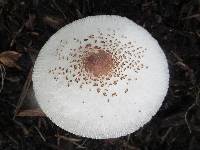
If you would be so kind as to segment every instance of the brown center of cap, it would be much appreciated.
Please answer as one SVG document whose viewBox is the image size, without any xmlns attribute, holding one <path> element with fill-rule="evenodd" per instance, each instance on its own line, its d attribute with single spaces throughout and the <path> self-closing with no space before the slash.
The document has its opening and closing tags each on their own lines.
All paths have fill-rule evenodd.
<svg viewBox="0 0 200 150">
<path fill-rule="evenodd" d="M 94 76 L 99 77 L 103 75 L 107 75 L 111 72 L 114 67 L 114 59 L 112 58 L 112 54 L 110 54 L 110 53 L 103 50 L 98 50 L 94 52 L 90 52 L 84 59 L 84 66 L 86 71 L 93 74 Z"/>
</svg>

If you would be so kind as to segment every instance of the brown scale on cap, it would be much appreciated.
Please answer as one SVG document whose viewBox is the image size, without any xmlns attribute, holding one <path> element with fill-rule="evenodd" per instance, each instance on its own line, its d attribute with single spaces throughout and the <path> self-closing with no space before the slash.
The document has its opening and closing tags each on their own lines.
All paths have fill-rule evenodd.
<svg viewBox="0 0 200 150">
<path fill-rule="evenodd" d="M 72 41 L 79 45 L 75 48 L 69 48 L 70 53 L 66 56 L 65 49 L 68 47 L 61 44 L 66 43 L 71 43 L 66 41 L 60 41 L 60 47 L 56 49 L 56 56 L 59 61 L 64 61 L 68 65 L 65 67 L 57 66 L 48 70 L 48 73 L 52 75 L 55 81 L 58 81 L 63 75 L 63 78 L 66 82 L 66 86 L 69 87 L 74 84 L 78 84 L 79 88 L 85 88 L 84 85 L 90 85 L 94 87 L 96 92 L 105 96 L 109 96 L 114 97 L 120 94 L 115 91 L 110 91 L 110 86 L 117 86 L 119 81 L 120 82 L 124 79 L 128 87 L 128 86 L 129 82 L 136 81 L 137 74 L 143 69 L 148 69 L 148 67 L 142 63 L 142 59 L 147 49 L 137 45 L 136 41 L 130 41 L 124 42 L 120 39 L 127 39 L 126 35 L 118 35 L 113 29 L 113 33 L 103 33 L 99 31 L 99 35 L 89 35 L 82 39 L 75 38 L 74 37 Z M 126 73 L 127 70 L 132 70 L 136 73 L 135 77 L 129 76 Z M 126 90 L 121 93 L 126 93 L 128 92 L 128 88 Z"/>
<path fill-rule="evenodd" d="M 112 58 L 112 54 L 109 53 L 103 50 L 97 50 L 99 51 L 89 53 L 84 59 L 83 57 L 83 63 L 86 71 L 93 74 L 95 77 L 99 77 L 103 75 L 107 75 L 111 72 L 114 67 L 115 63 L 113 62 L 116 61 Z"/>
</svg>

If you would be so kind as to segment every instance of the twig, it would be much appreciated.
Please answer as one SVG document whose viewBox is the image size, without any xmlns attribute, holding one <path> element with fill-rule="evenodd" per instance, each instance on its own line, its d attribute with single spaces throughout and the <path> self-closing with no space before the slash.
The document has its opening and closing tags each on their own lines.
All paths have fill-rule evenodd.
<svg viewBox="0 0 200 150">
<path fill-rule="evenodd" d="M 24 85 L 20 96 L 19 99 L 16 109 L 14 115 L 13 119 L 15 119 L 16 116 L 20 110 L 21 107 L 26 96 L 26 94 L 30 86 L 31 82 L 32 74 L 32 69 L 34 68 L 31 68 L 29 72 L 28 76 Z"/>
<path fill-rule="evenodd" d="M 62 140 L 68 141 L 77 146 L 77 148 L 81 148 L 84 149 L 87 147 L 81 146 L 84 144 L 80 144 L 76 143 L 81 141 L 81 139 L 72 138 L 61 135 L 57 134 L 54 136 L 58 138 L 57 140 L 58 140 L 60 144 L 60 139 L 64 139 Z"/>
<path fill-rule="evenodd" d="M 184 116 L 185 120 L 185 122 L 189 130 L 190 135 L 192 132 L 189 122 L 187 116 L 188 118 L 188 114 L 191 109 L 197 104 L 193 103 L 187 110 L 185 114 L 185 118 Z"/>
<path fill-rule="evenodd" d="M 19 142 L 12 137 L 12 136 L 7 133 L 5 133 L 6 136 L 18 146 L 19 144 Z"/>
<path fill-rule="evenodd" d="M 77 16 L 78 18 L 82 18 L 83 16 L 79 10 L 80 9 L 76 9 Z"/>
<path fill-rule="evenodd" d="M 82 146 L 79 144 L 75 142 L 71 142 L 78 147 L 75 148 L 86 149 L 86 147 Z"/>
<path fill-rule="evenodd" d="M 0 65 L 0 71 L 1 77 L 1 81 L 0 94 L 3 89 L 4 84 L 4 80 L 6 75 L 5 67 L 1 64 Z"/>
<path fill-rule="evenodd" d="M 200 16 L 200 14 L 196 14 L 182 18 L 182 20 L 186 20 L 195 18 L 199 18 Z"/>
<path fill-rule="evenodd" d="M 199 102 L 200 98 L 200 89 L 199 87 L 196 95 L 196 97 L 195 102 L 197 106 L 200 106 Z"/>
<path fill-rule="evenodd" d="M 161 143 L 165 143 L 164 142 L 169 134 L 172 130 L 172 127 L 168 128 L 168 129 L 164 135 L 164 136 L 161 137 Z"/>
<path fill-rule="evenodd" d="M 17 125 L 21 127 L 25 135 L 28 135 L 29 133 L 28 129 L 26 128 L 24 124 L 16 120 L 13 120 Z"/>
<path fill-rule="evenodd" d="M 131 135 L 130 133 L 127 137 L 127 141 L 125 142 L 129 143 L 131 136 Z"/>
<path fill-rule="evenodd" d="M 43 141 L 46 142 L 46 139 L 45 138 L 39 129 L 35 126 L 34 127 L 37 131 Z"/>
<path fill-rule="evenodd" d="M 177 65 L 182 69 L 185 71 L 188 71 L 189 77 L 190 80 L 193 85 L 195 85 L 196 78 L 195 80 L 195 78 L 193 69 L 188 66 L 188 65 L 184 63 L 183 59 L 179 57 L 176 53 L 172 51 L 171 53 L 172 53 L 177 60 L 176 65 Z"/>
<path fill-rule="evenodd" d="M 191 135 L 192 131 L 188 120 L 188 115 L 190 110 L 196 106 L 200 107 L 198 106 L 200 106 L 199 104 L 200 92 L 199 86 L 197 89 L 198 90 L 196 96 L 195 97 L 195 101 L 187 110 L 185 114 L 185 122 L 189 130 L 189 131 Z"/>
<path fill-rule="evenodd" d="M 82 140 L 81 139 L 71 138 L 67 137 L 63 135 L 56 134 L 55 137 L 62 139 L 66 141 L 74 142 L 78 142 Z"/>
<path fill-rule="evenodd" d="M 10 44 L 10 47 L 12 47 L 17 37 L 22 31 L 24 29 L 25 23 L 22 24 L 22 25 L 16 33 L 13 38 Z"/>
<path fill-rule="evenodd" d="M 81 144 L 81 146 L 84 146 L 85 144 L 88 140 L 89 139 L 85 139 Z"/>
<path fill-rule="evenodd" d="M 184 60 L 180 58 L 176 53 L 172 52 L 172 53 L 174 56 L 178 61 L 176 64 L 178 65 L 183 69 L 189 72 L 190 76 L 190 79 L 193 85 L 197 84 L 196 83 L 194 79 L 193 69 L 192 69 L 182 61 Z M 184 116 L 184 119 L 187 126 L 189 130 L 190 135 L 192 132 L 190 124 L 188 120 L 188 115 L 191 109 L 196 106 L 199 106 L 198 101 L 200 93 L 200 89 L 197 93 L 195 101 L 187 110 Z"/>
<path fill-rule="evenodd" d="M 55 1 L 56 0 L 52 0 L 53 3 L 58 10 L 63 16 L 66 21 L 67 18 L 65 14 Z"/>
<path fill-rule="evenodd" d="M 197 31 L 195 32 L 198 37 L 199 39 L 200 37 L 200 33 Z"/>
<path fill-rule="evenodd" d="M 175 52 L 171 51 L 171 52 L 178 61 L 183 62 L 183 59 L 178 56 Z"/>
</svg>

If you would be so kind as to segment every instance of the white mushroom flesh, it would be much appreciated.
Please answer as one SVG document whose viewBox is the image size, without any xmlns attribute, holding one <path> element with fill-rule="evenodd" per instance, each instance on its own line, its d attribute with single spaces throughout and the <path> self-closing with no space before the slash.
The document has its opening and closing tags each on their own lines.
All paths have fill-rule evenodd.
<svg viewBox="0 0 200 150">
<path fill-rule="evenodd" d="M 137 130 L 150 120 L 156 113 L 159 109 L 167 92 L 169 79 L 169 75 L 167 61 L 165 56 L 157 41 L 144 29 L 125 17 L 113 16 L 93 16 L 75 21 L 61 29 L 51 37 L 43 47 L 35 63 L 33 75 L 33 86 L 38 103 L 46 115 L 58 126 L 68 131 L 81 136 L 99 139 L 114 138 L 126 135 Z"/>
</svg>

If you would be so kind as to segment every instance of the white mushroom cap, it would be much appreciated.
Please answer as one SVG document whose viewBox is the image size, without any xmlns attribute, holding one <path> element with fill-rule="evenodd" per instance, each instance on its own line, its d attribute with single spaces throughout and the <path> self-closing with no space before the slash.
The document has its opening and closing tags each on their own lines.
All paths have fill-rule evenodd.
<svg viewBox="0 0 200 150">
<path fill-rule="evenodd" d="M 33 86 L 37 100 L 41 108 L 44 112 L 55 124 L 64 129 L 77 135 L 98 139 L 114 138 L 126 135 L 137 130 L 150 120 L 156 113 L 160 107 L 167 93 L 169 78 L 169 72 L 166 58 L 157 41 L 144 29 L 125 17 L 102 15 L 104 16 L 94 16 L 83 18 L 65 26 L 52 36 L 43 47 L 35 63 L 33 75 Z"/>
</svg>

